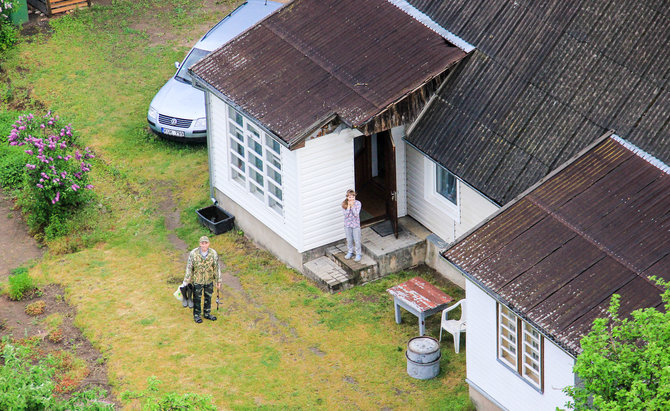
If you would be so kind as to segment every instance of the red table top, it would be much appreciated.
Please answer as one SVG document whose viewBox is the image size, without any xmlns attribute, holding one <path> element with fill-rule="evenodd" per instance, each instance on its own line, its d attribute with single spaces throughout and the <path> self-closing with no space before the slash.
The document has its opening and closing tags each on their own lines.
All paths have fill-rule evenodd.
<svg viewBox="0 0 670 411">
<path fill-rule="evenodd" d="M 453 298 L 440 290 L 420 277 L 414 277 L 412 279 L 388 289 L 387 292 L 397 298 L 402 300 L 414 308 L 419 312 L 424 312 L 453 301 Z"/>
</svg>

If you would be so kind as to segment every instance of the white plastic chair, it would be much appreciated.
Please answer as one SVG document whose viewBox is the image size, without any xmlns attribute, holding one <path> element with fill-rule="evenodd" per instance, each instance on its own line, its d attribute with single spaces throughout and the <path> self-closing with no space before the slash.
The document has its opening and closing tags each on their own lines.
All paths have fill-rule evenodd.
<svg viewBox="0 0 670 411">
<path fill-rule="evenodd" d="M 457 303 L 443 310 L 442 314 L 439 340 L 441 343 L 442 330 L 445 330 L 453 335 L 455 352 L 459 354 L 460 338 L 460 334 L 466 332 L 466 299 L 462 299 Z M 461 314 L 460 319 L 456 320 L 457 319 L 448 320 L 448 312 L 459 306 L 461 306 Z"/>
</svg>

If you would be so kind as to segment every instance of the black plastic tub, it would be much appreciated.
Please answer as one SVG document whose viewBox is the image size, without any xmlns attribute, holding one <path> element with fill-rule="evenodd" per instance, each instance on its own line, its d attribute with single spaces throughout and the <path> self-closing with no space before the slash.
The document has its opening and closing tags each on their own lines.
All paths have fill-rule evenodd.
<svg viewBox="0 0 670 411">
<path fill-rule="evenodd" d="M 230 230 L 234 227 L 234 217 L 224 210 L 216 205 L 212 205 L 198 210 L 196 212 L 201 223 L 206 227 L 214 234 L 216 235 L 224 233 Z"/>
</svg>

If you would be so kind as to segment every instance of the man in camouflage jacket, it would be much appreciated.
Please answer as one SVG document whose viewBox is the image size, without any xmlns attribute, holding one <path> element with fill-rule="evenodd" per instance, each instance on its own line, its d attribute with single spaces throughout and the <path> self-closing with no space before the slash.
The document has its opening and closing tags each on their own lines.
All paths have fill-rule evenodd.
<svg viewBox="0 0 670 411">
<path fill-rule="evenodd" d="M 184 281 L 184 285 L 192 283 L 194 287 L 193 292 L 193 313 L 195 323 L 202 323 L 201 312 L 201 295 L 204 291 L 203 317 L 212 321 L 218 319 L 211 314 L 211 302 L 213 291 L 213 281 L 216 280 L 217 284 L 217 288 L 220 288 L 222 279 L 219 259 L 218 254 L 214 249 L 209 248 L 209 240 L 207 236 L 202 236 L 199 242 L 200 246 L 192 250 L 189 254 Z"/>
</svg>

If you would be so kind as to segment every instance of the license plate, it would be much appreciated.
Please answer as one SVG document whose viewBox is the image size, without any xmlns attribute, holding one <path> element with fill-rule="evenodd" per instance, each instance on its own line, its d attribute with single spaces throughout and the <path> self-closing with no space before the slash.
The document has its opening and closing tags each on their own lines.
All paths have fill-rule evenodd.
<svg viewBox="0 0 670 411">
<path fill-rule="evenodd" d="M 180 137 L 184 137 L 185 136 L 185 132 L 184 131 L 168 129 L 166 128 L 161 128 L 161 130 L 164 134 L 174 136 Z"/>
</svg>

